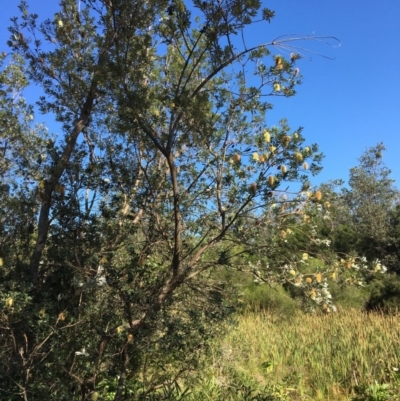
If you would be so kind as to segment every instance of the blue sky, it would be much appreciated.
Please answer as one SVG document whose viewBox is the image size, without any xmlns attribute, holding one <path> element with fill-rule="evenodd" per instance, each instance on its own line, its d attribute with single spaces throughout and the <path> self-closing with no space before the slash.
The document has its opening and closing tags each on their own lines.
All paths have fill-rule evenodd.
<svg viewBox="0 0 400 401">
<path fill-rule="evenodd" d="M 383 156 L 384 163 L 392 170 L 392 178 L 396 180 L 396 187 L 400 186 L 400 0 L 386 0 L 379 2 L 375 0 L 263 0 L 263 5 L 275 11 L 276 16 L 269 25 L 258 24 L 248 32 L 248 40 L 254 44 L 268 42 L 281 35 L 290 34 L 325 36 L 336 36 L 341 42 L 341 47 L 335 48 L 316 43 L 308 42 L 305 46 L 335 60 L 312 55 L 311 59 L 302 59 L 297 63 L 304 78 L 296 96 L 292 98 L 269 98 L 275 107 L 267 116 L 268 125 L 276 124 L 280 118 L 287 118 L 292 129 L 303 126 L 307 142 L 318 143 L 325 156 L 322 173 L 311 180 L 315 184 L 337 178 L 348 179 L 349 169 L 357 165 L 357 160 L 364 150 L 382 141 L 387 149 Z M 7 46 L 9 18 L 18 14 L 17 6 L 20 0 L 2 1 L 0 9 L 0 51 L 8 51 Z M 57 9 L 57 0 L 27 0 L 31 11 L 45 17 L 51 16 Z"/>
</svg>

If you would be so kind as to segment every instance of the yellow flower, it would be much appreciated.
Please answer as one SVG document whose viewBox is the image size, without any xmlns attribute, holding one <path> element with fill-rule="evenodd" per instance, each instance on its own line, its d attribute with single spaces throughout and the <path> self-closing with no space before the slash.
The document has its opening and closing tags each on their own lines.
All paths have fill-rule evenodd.
<svg viewBox="0 0 400 401">
<path fill-rule="evenodd" d="M 123 332 L 124 328 L 124 326 L 120 325 L 122 326 L 117 327 L 117 332 L 118 334 L 122 332 Z"/>
<path fill-rule="evenodd" d="M 60 314 L 59 312 L 58 318 L 60 321 L 64 321 L 65 319 L 66 318 L 64 313 L 62 311 Z"/>
<path fill-rule="evenodd" d="M 257 152 L 254 152 L 252 157 L 254 161 L 259 161 L 260 158 Z"/>
<path fill-rule="evenodd" d="M 302 256 L 302 260 L 308 260 L 309 255 L 307 254 L 309 253 L 303 253 Z"/>
<path fill-rule="evenodd" d="M 39 314 L 40 319 L 41 318 L 44 318 L 46 316 L 46 312 L 45 309 L 41 309 L 38 314 Z"/>
<path fill-rule="evenodd" d="M 299 137 L 299 136 L 297 132 L 296 131 L 293 135 L 293 137 L 296 141 Z"/>
<path fill-rule="evenodd" d="M 268 179 L 268 184 L 271 186 L 273 186 L 275 182 L 275 177 L 273 176 L 269 176 Z"/>
<path fill-rule="evenodd" d="M 293 269 L 292 269 L 289 271 L 290 275 L 295 276 L 296 275 L 296 271 Z"/>
<path fill-rule="evenodd" d="M 133 340 L 133 335 L 132 334 L 128 334 L 127 337 L 127 342 L 132 342 Z"/>
<path fill-rule="evenodd" d="M 296 152 L 295 154 L 295 158 L 297 162 L 302 162 L 303 160 L 303 156 L 300 152 Z"/>
<path fill-rule="evenodd" d="M 4 266 L 3 265 L 3 260 L 4 259 L 0 258 L 0 267 Z"/>
<path fill-rule="evenodd" d="M 309 147 L 305 147 L 304 150 L 307 154 L 308 153 L 310 152 L 310 148 Z"/>
<path fill-rule="evenodd" d="M 273 153 L 276 149 L 276 147 L 271 145 L 269 148 L 270 152 Z"/>
<path fill-rule="evenodd" d="M 291 138 L 290 136 L 286 135 L 284 136 L 283 136 L 281 141 L 283 145 L 284 146 L 288 146 L 290 142 Z"/>
<path fill-rule="evenodd" d="M 303 167 L 306 171 L 308 168 L 308 163 L 306 162 L 303 163 Z"/>
<path fill-rule="evenodd" d="M 322 195 L 321 191 L 316 191 L 315 195 L 315 199 L 318 201 L 321 201 L 322 197 Z"/>
<path fill-rule="evenodd" d="M 63 23 L 62 20 L 58 20 L 58 25 L 61 29 L 63 27 Z"/>
<path fill-rule="evenodd" d="M 99 397 L 99 393 L 96 391 L 92 393 L 91 397 L 91 401 L 97 401 Z"/>
<path fill-rule="evenodd" d="M 6 307 L 11 308 L 13 305 L 13 298 L 10 297 L 6 299 L 5 303 Z"/>
<path fill-rule="evenodd" d="M 264 133 L 264 138 L 265 142 L 268 142 L 266 143 L 270 142 L 271 138 L 271 136 L 268 130 L 265 130 Z"/>
<path fill-rule="evenodd" d="M 330 208 L 330 202 L 326 201 L 324 204 L 325 208 Z"/>
<path fill-rule="evenodd" d="M 282 165 L 281 168 L 282 173 L 285 174 L 287 171 L 287 169 L 285 165 Z"/>
<path fill-rule="evenodd" d="M 281 89 L 281 87 L 279 83 L 274 83 L 274 86 L 273 84 L 274 91 L 279 92 Z"/>
<path fill-rule="evenodd" d="M 307 284 L 311 284 L 312 282 L 312 278 L 311 277 L 307 277 L 306 280 L 306 282 Z"/>
<path fill-rule="evenodd" d="M 319 284 L 322 280 L 322 274 L 321 273 L 317 273 L 316 276 L 316 280 Z"/>
</svg>

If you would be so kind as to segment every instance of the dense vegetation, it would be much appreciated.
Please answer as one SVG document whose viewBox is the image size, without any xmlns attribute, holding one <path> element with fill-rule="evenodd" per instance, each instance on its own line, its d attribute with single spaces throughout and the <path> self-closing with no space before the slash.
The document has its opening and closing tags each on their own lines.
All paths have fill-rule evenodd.
<svg viewBox="0 0 400 401">
<path fill-rule="evenodd" d="M 251 338 L 233 331 L 226 338 L 227 322 L 237 322 L 240 331 L 253 325 L 271 332 L 269 317 L 240 315 L 247 308 L 281 311 L 286 323 L 297 324 L 298 313 L 313 313 L 313 320 L 300 319 L 305 335 L 310 338 L 307 326 L 334 320 L 339 332 L 346 324 L 332 316 L 338 303 L 388 312 L 397 306 L 399 282 L 390 273 L 399 274 L 399 211 L 396 190 L 383 163 L 383 144 L 367 150 L 351 173 L 348 187 L 337 181 L 313 188 L 312 176 L 320 171 L 322 156 L 316 144 L 306 144 L 301 128 L 292 129 L 284 118 L 275 126 L 267 126 L 265 117 L 272 104 L 264 100 L 274 96 L 292 97 L 302 78 L 296 63 L 303 56 L 289 47 L 303 38 L 282 37 L 248 49 L 245 38 L 248 25 L 272 23 L 274 13 L 255 0 L 215 1 L 117 0 L 63 0 L 54 18 L 40 22 L 39 16 L 30 13 L 27 2 L 20 3 L 20 17 L 12 20 L 8 53 L 0 54 L 0 136 L 2 157 L 0 161 L 0 398 L 8 401 L 61 400 L 171 400 L 191 397 L 195 399 L 282 400 L 332 393 L 334 386 L 361 389 L 360 397 L 368 395 L 370 380 L 385 380 L 382 371 L 367 370 L 362 352 L 349 356 L 356 367 L 348 367 L 349 360 L 334 361 L 314 393 L 303 390 L 316 378 L 305 371 L 304 380 L 296 377 L 298 370 L 280 371 L 275 384 L 262 375 L 279 365 L 299 363 L 299 358 L 285 363 L 274 361 L 274 347 L 254 358 Z M 291 301 L 271 303 L 271 296 L 256 296 L 258 289 L 273 286 Z M 224 355 L 230 337 L 242 345 L 238 357 Z M 24 96 L 27 87 L 37 86 L 37 104 L 29 105 Z M 214 394 L 198 381 L 203 374 L 215 381 Z M 347 341 L 335 343 L 341 353 L 354 345 L 351 330 Z M 364 383 L 348 376 L 356 369 L 367 374 Z M 39 123 L 41 112 L 54 121 L 54 128 Z M 386 325 L 385 317 L 374 317 L 377 331 Z M 393 369 L 398 367 L 396 354 L 386 355 Z M 295 332 L 278 325 L 279 334 Z M 389 336 L 385 347 L 398 340 Z M 214 364 L 213 355 L 224 365 Z M 350 313 L 341 319 L 354 319 Z"/>
</svg>

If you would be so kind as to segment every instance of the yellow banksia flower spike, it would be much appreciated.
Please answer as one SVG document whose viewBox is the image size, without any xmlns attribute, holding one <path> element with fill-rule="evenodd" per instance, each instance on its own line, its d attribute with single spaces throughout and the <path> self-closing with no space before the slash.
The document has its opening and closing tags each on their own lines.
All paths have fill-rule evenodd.
<svg viewBox="0 0 400 401">
<path fill-rule="evenodd" d="M 275 182 L 275 177 L 273 176 L 269 176 L 268 179 L 268 184 L 271 186 L 273 186 Z"/>
</svg>

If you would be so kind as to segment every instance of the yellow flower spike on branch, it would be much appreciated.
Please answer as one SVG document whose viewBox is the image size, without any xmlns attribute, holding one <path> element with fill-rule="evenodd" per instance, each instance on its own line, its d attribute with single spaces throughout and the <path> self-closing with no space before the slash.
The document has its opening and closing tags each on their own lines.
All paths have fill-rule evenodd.
<svg viewBox="0 0 400 401">
<path fill-rule="evenodd" d="M 255 161 L 259 161 L 260 159 L 260 158 L 257 152 L 254 152 L 252 156 L 252 159 Z"/>
<path fill-rule="evenodd" d="M 308 253 L 303 253 L 302 256 L 302 260 L 308 260 L 309 257 Z"/>
<path fill-rule="evenodd" d="M 100 395 L 98 395 L 100 394 L 96 391 L 92 393 L 91 397 L 91 401 L 96 401 L 98 400 Z"/>
<path fill-rule="evenodd" d="M 63 21 L 62 20 L 58 20 L 58 25 L 61 29 L 63 26 Z"/>
<path fill-rule="evenodd" d="M 271 139 L 271 136 L 268 130 L 265 130 L 264 133 L 264 138 L 265 142 L 269 143 Z"/>
<path fill-rule="evenodd" d="M 273 87 L 274 91 L 279 92 L 281 90 L 281 86 L 280 84 L 276 82 L 277 83 L 274 83 Z"/>
<path fill-rule="evenodd" d="M 293 135 L 293 139 L 297 140 L 298 138 L 299 140 L 299 136 L 297 132 L 296 131 Z"/>
<path fill-rule="evenodd" d="M 273 153 L 275 152 L 276 148 L 275 146 L 271 145 L 269 148 L 270 152 Z"/>
<path fill-rule="evenodd" d="M 275 184 L 275 177 L 271 175 L 271 176 L 268 177 L 268 183 L 271 187 L 272 186 Z"/>
<path fill-rule="evenodd" d="M 321 273 L 317 273 L 316 276 L 316 280 L 318 283 L 322 282 L 322 275 Z"/>
<path fill-rule="evenodd" d="M 5 300 L 5 304 L 7 308 L 11 308 L 13 305 L 13 298 L 10 297 Z"/>
<path fill-rule="evenodd" d="M 312 278 L 311 277 L 307 277 L 306 280 L 306 282 L 307 284 L 311 284 L 312 282 Z"/>
<path fill-rule="evenodd" d="M 321 191 L 316 191 L 315 196 L 316 201 L 319 201 L 317 202 L 321 201 L 322 197 L 322 195 Z"/>
<path fill-rule="evenodd" d="M 287 171 L 287 167 L 284 165 L 282 165 L 281 168 L 282 173 L 285 174 Z"/>
<path fill-rule="evenodd" d="M 282 138 L 281 142 L 283 146 L 287 147 L 289 145 L 291 138 L 289 135 L 284 135 Z"/>
<path fill-rule="evenodd" d="M 298 163 L 299 161 L 299 163 L 303 161 L 303 159 L 304 159 L 302 154 L 300 152 L 296 152 L 295 154 L 295 158 Z"/>
<path fill-rule="evenodd" d="M 3 265 L 3 260 L 4 259 L 0 258 L 0 267 L 4 266 Z"/>
<path fill-rule="evenodd" d="M 303 165 L 304 170 L 308 170 L 308 166 L 309 167 L 307 162 L 304 162 Z"/>
<path fill-rule="evenodd" d="M 250 192 L 253 196 L 256 195 L 257 190 L 257 186 L 256 183 L 251 183 L 250 186 Z"/>
</svg>

